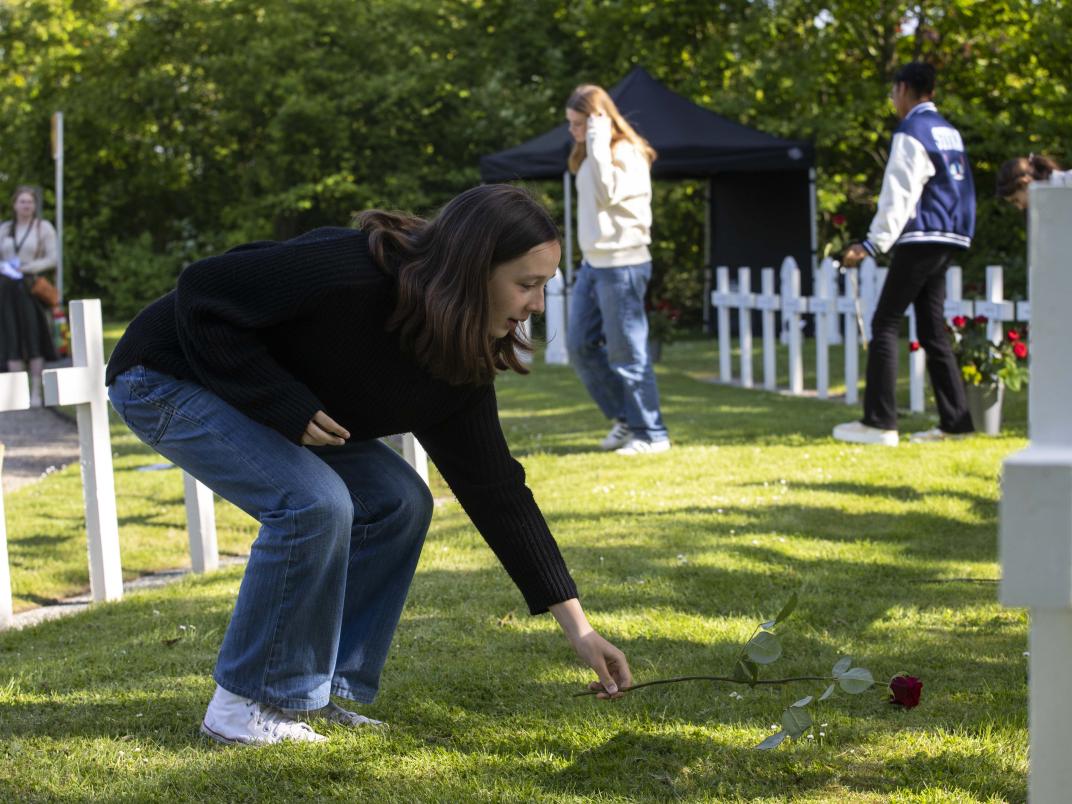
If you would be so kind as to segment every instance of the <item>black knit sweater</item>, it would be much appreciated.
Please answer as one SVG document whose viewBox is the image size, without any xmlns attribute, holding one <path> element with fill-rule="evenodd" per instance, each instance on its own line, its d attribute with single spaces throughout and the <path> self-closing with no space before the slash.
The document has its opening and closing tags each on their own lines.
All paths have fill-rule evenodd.
<svg viewBox="0 0 1072 804">
<path fill-rule="evenodd" d="M 528 487 L 522 466 L 511 456 L 500 426 L 493 385 L 453 386 L 430 375 L 401 350 L 398 335 L 384 330 L 395 301 L 395 281 L 372 261 L 364 232 L 324 227 L 287 242 L 258 241 L 191 264 L 181 273 L 176 289 L 148 306 L 132 321 L 110 358 L 106 382 L 139 363 L 176 377 L 198 382 L 251 418 L 272 427 L 297 444 L 314 412 L 322 409 L 359 440 L 412 431 L 429 454 L 465 510 L 523 594 L 532 614 L 546 611 L 548 606 L 574 597 L 578 594 L 557 546 Z"/>
</svg>

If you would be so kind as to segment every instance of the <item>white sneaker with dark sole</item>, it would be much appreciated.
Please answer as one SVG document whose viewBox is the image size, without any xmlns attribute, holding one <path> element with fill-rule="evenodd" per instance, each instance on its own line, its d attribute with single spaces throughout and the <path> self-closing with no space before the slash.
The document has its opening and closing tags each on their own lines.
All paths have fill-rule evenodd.
<svg viewBox="0 0 1072 804">
<path fill-rule="evenodd" d="M 218 686 L 199 729 L 204 735 L 220 743 L 250 745 L 270 745 L 288 741 L 317 743 L 326 741 L 327 737 L 317 733 L 306 723 L 292 717 L 282 709 L 241 697 Z"/>
<path fill-rule="evenodd" d="M 899 445 L 899 436 L 897 430 L 887 430 L 868 426 L 859 421 L 855 421 L 837 425 L 833 429 L 833 438 L 844 442 L 864 444 L 871 444 L 895 447 Z"/>
<path fill-rule="evenodd" d="M 615 422 L 605 438 L 600 442 L 600 448 L 605 451 L 615 450 L 626 445 L 631 440 L 632 436 L 631 431 L 625 423 L 621 422 Z"/>
<path fill-rule="evenodd" d="M 671 443 L 669 439 L 665 439 L 657 441 L 649 441 L 637 438 L 633 438 L 621 448 L 614 450 L 617 455 L 626 455 L 655 454 L 665 452 L 671 450 Z"/>
</svg>

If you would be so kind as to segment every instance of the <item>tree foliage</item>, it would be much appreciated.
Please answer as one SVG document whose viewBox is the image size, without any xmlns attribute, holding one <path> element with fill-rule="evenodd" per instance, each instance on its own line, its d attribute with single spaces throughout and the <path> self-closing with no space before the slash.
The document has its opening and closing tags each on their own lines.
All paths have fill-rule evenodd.
<svg viewBox="0 0 1072 804">
<path fill-rule="evenodd" d="M 184 261 L 249 239 L 287 237 L 316 225 L 345 223 L 354 211 L 374 205 L 427 212 L 478 179 L 478 156 L 519 142 L 561 121 L 563 100 L 580 79 L 611 85 L 637 63 L 679 92 L 729 117 L 780 135 L 814 139 L 819 157 L 821 240 L 832 235 L 830 216 L 843 213 L 861 236 L 872 213 L 894 118 L 886 95 L 893 66 L 916 56 L 939 66 L 939 104 L 965 135 L 980 191 L 979 236 L 966 264 L 1023 266 L 1023 221 L 1017 213 L 991 199 L 995 168 L 1007 157 L 1036 150 L 1064 158 L 1071 116 L 1072 8 L 1059 0 L 955 0 L 918 4 L 853 0 L 675 0 L 671 2 L 450 0 L 11 0 L 0 5 L 0 187 L 30 180 L 50 188 L 49 117 L 63 109 L 66 123 L 65 219 L 67 260 L 75 294 L 103 294 L 112 312 L 126 313 L 162 284 L 144 281 L 148 265 L 168 280 Z M 655 293 L 696 312 L 702 256 L 702 183 L 660 183 L 656 191 Z M 535 189 L 561 215 L 560 187 L 550 183 Z"/>
</svg>

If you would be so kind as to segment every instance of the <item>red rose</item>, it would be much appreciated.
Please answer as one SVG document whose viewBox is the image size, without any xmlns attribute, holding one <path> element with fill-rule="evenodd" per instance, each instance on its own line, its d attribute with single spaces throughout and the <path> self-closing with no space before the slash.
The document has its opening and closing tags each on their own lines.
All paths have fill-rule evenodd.
<svg viewBox="0 0 1072 804">
<path fill-rule="evenodd" d="M 1014 342 L 1019 341 L 1021 337 L 1019 332 L 1014 329 L 1010 329 L 1007 334 L 1008 340 Z"/>
<path fill-rule="evenodd" d="M 964 327 L 967 323 L 967 319 L 962 315 L 958 315 L 953 317 L 952 322 L 953 326 L 959 328 Z"/>
<path fill-rule="evenodd" d="M 974 320 L 976 324 L 985 324 L 988 322 L 988 318 L 984 315 L 977 315 Z"/>
<path fill-rule="evenodd" d="M 845 226 L 847 219 L 845 215 L 839 213 L 832 216 L 831 221 L 832 224 L 837 227 Z"/>
<path fill-rule="evenodd" d="M 1016 357 L 1020 359 L 1026 358 L 1028 354 L 1028 345 L 1022 341 L 1017 341 L 1013 346 L 1013 352 Z"/>
<path fill-rule="evenodd" d="M 917 677 L 899 675 L 892 678 L 889 684 L 889 688 L 891 696 L 890 702 L 898 704 L 908 708 L 913 708 L 919 704 L 923 684 Z"/>
<path fill-rule="evenodd" d="M 918 351 L 921 347 L 919 341 L 911 341 L 909 344 L 909 351 L 914 352 Z"/>
</svg>

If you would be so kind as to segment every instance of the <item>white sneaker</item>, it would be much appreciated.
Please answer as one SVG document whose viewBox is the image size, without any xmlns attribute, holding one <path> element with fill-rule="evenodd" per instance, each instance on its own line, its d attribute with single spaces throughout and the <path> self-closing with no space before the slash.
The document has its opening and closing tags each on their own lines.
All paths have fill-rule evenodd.
<svg viewBox="0 0 1072 804">
<path fill-rule="evenodd" d="M 317 733 L 307 724 L 290 716 L 281 709 L 238 696 L 217 685 L 216 691 L 209 705 L 200 729 L 203 734 L 216 741 L 229 744 L 260 745 L 278 744 L 285 741 L 304 742 L 324 742 L 328 738 Z"/>
<path fill-rule="evenodd" d="M 373 728 L 385 726 L 383 721 L 376 720 L 346 709 L 330 701 L 326 706 L 320 709 L 302 712 L 286 710 L 286 714 L 295 718 L 319 719 L 350 728 L 359 728 L 366 727 Z"/>
<path fill-rule="evenodd" d="M 836 425 L 833 430 L 833 437 L 837 440 L 854 443 L 867 444 L 875 444 L 894 447 L 899 444 L 899 436 L 897 430 L 886 430 L 865 425 L 860 420 Z"/>
<path fill-rule="evenodd" d="M 925 431 L 912 433 L 910 437 L 910 443 L 930 443 L 954 440 L 961 440 L 973 434 L 969 433 L 948 433 L 936 427 Z"/>
<path fill-rule="evenodd" d="M 649 441 L 637 438 L 632 438 L 625 445 L 620 448 L 615 450 L 615 454 L 624 455 L 653 454 L 669 451 L 671 447 L 671 442 L 667 439 L 656 441 Z"/>
<path fill-rule="evenodd" d="M 615 450 L 627 444 L 632 437 L 629 427 L 624 422 L 615 422 L 605 438 L 601 441 L 600 446 L 602 450 L 606 451 Z"/>
</svg>

